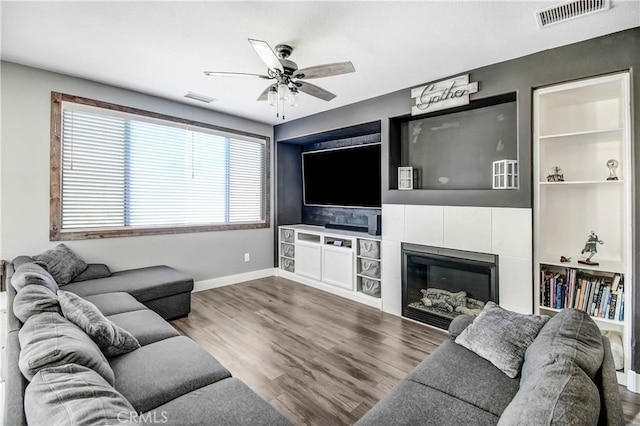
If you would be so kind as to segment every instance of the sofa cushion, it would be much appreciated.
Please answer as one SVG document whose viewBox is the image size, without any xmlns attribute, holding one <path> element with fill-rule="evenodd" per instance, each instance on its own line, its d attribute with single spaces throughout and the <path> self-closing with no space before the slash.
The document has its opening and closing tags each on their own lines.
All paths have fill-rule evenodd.
<svg viewBox="0 0 640 426">
<path fill-rule="evenodd" d="M 71 282 L 79 282 L 94 279 L 103 278 L 111 276 L 111 272 L 107 265 L 103 264 L 88 264 L 85 270 L 73 278 Z"/>
<path fill-rule="evenodd" d="M 33 285 L 28 285 L 16 294 L 13 303 L 13 311 L 16 317 L 24 323 L 32 316 L 41 313 L 48 312 L 61 313 L 58 297 L 49 290 L 43 286 Z"/>
<path fill-rule="evenodd" d="M 143 302 L 185 292 L 190 292 L 193 288 L 193 279 L 189 276 L 170 267 L 162 265 L 117 272 L 112 273 L 110 277 L 75 283 L 70 283 L 65 286 L 65 290 L 73 292 L 83 297 L 112 292 L 126 292 L 135 297 L 138 301 Z"/>
<path fill-rule="evenodd" d="M 56 313 L 43 313 L 30 317 L 19 332 L 19 339 L 21 348 L 19 366 L 24 376 L 30 381 L 40 369 L 71 363 L 82 365 L 92 369 L 102 376 L 105 380 L 111 384 L 115 383 L 114 373 L 103 354 L 94 342 L 77 326 Z"/>
<path fill-rule="evenodd" d="M 59 285 L 65 285 L 87 268 L 87 264 L 65 245 L 61 243 L 55 247 L 40 254 L 33 256 L 34 260 L 45 265 L 47 269 L 55 279 Z"/>
<path fill-rule="evenodd" d="M 447 340 L 420 363 L 407 379 L 440 391 L 493 414 L 499 417 L 519 390 L 519 380 L 510 378 L 488 361 L 456 343 L 452 340 Z"/>
<path fill-rule="evenodd" d="M 88 301 L 72 293 L 60 290 L 58 293 L 61 309 L 65 317 L 85 331 L 96 343 L 101 350 L 108 356 L 113 356 L 126 353 L 136 349 L 140 347 L 138 340 L 130 333 L 112 322 L 103 315 L 95 305 Z"/>
<path fill-rule="evenodd" d="M 26 389 L 24 409 L 28 423 L 35 425 L 78 425 L 119 424 L 134 410 L 130 403 L 99 375 L 91 369 L 75 364 L 66 365 L 40 370 Z"/>
<path fill-rule="evenodd" d="M 178 336 L 152 343 L 130 353 L 111 358 L 111 365 L 116 377 L 115 388 L 127 398 L 137 411 L 148 411 L 184 394 L 216 382 L 222 379 L 230 377 L 230 373 L 207 352 L 192 340 L 183 336 Z"/>
<path fill-rule="evenodd" d="M 522 371 L 522 381 L 526 381 L 530 375 L 534 375 L 547 366 L 561 360 L 566 360 L 574 362 L 592 379 L 602 364 L 604 352 L 600 331 L 597 325 L 586 312 L 569 308 L 563 310 L 552 318 L 541 330 L 537 337 L 525 353 L 525 360 Z"/>
<path fill-rule="evenodd" d="M 492 302 L 487 302 L 486 306 L 475 320 L 456 338 L 455 342 L 463 346 L 489 361 L 511 378 L 515 378 L 519 374 L 524 358 L 525 351 L 537 336 L 540 330 L 549 319 L 547 315 L 529 315 L 521 314 L 504 309 Z"/>
<path fill-rule="evenodd" d="M 38 285 L 43 286 L 48 289 L 54 294 L 58 291 L 58 286 L 54 277 L 41 266 L 32 262 L 26 262 L 28 263 L 23 263 L 18 266 L 11 277 L 11 283 L 17 293 L 29 285 Z"/>
<path fill-rule="evenodd" d="M 373 426 L 390 425 L 396 426 L 435 425 L 472 425 L 477 426 L 494 425 L 498 422 L 498 417 L 490 413 L 438 390 L 410 381 L 405 380 L 398 385 L 393 392 L 378 403 L 359 420 L 355 425 L 364 426 L 369 425 Z"/>
<path fill-rule="evenodd" d="M 227 378 L 215 383 L 190 392 L 156 408 L 152 412 L 151 419 L 160 419 L 165 412 L 168 424 L 179 424 L 183 426 L 196 426 L 208 424 L 212 424 L 212 419 L 215 419 L 215 424 L 230 426 L 258 425 L 281 426 L 290 425 L 288 420 L 239 380 L 235 378 Z"/>
<path fill-rule="evenodd" d="M 138 301 L 132 296 L 125 292 L 117 292 L 113 293 L 107 293 L 84 297 L 84 299 L 89 301 L 92 303 L 106 316 L 127 312 L 139 310 L 145 310 L 148 308 Z M 65 287 L 65 291 L 69 288 L 68 287 Z"/>
<path fill-rule="evenodd" d="M 574 363 L 565 359 L 551 364 L 538 371 L 522 384 L 521 388 L 500 418 L 499 425 L 597 425 L 600 412 L 600 397 L 598 389 L 588 375 Z"/>
<path fill-rule="evenodd" d="M 131 333 L 142 346 L 161 340 L 180 335 L 172 326 L 155 312 L 148 309 L 122 313 L 110 316 L 107 318 L 123 329 Z"/>
</svg>

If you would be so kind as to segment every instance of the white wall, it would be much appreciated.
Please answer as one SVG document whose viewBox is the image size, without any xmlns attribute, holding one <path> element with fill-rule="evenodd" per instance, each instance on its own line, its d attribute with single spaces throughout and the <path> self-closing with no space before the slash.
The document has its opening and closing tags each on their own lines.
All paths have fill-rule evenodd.
<svg viewBox="0 0 640 426">
<path fill-rule="evenodd" d="M 58 244 L 49 240 L 49 163 L 50 141 L 50 97 L 52 91 L 60 92 L 138 108 L 267 136 L 273 141 L 273 130 L 272 126 L 90 81 L 6 62 L 1 62 L 0 67 L 1 96 L 0 183 L 0 254 L 8 261 L 21 254 L 36 254 Z M 64 242 L 86 261 L 105 263 L 113 270 L 118 270 L 160 264 L 170 265 L 191 275 L 198 281 L 260 270 L 273 267 L 273 231 L 269 228 L 263 229 L 117 238 Z M 244 262 L 244 252 L 251 253 L 251 262 Z M 271 219 L 273 224 L 273 195 Z M 273 174 L 273 159 L 270 167 Z"/>
</svg>

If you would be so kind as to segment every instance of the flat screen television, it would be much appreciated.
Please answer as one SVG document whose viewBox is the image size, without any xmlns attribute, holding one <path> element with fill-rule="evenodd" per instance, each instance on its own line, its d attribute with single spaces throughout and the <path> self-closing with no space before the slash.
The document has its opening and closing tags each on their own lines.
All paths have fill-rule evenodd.
<svg viewBox="0 0 640 426">
<path fill-rule="evenodd" d="M 305 205 L 349 207 L 381 208 L 381 145 L 377 143 L 341 148 L 304 152 L 302 156 L 303 166 L 303 192 Z"/>
</svg>

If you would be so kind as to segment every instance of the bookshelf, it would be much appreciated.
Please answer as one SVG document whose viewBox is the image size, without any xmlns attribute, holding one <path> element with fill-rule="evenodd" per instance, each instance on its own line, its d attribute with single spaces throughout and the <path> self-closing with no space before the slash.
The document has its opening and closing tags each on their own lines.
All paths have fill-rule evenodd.
<svg viewBox="0 0 640 426">
<path fill-rule="evenodd" d="M 630 86 L 629 73 L 624 72 L 539 88 L 534 91 L 534 292 L 536 312 L 551 315 L 569 307 L 586 310 L 603 332 L 612 331 L 621 334 L 624 354 L 623 367 L 617 372 L 620 384 L 626 384 L 626 371 L 631 368 L 632 291 L 632 211 L 630 121 Z M 577 263 L 588 255 L 580 253 L 592 230 L 604 244 L 597 244 L 597 254 L 591 259 L 599 265 Z M 547 176 L 555 166 L 561 168 L 565 181 L 547 182 Z M 616 171 L 617 180 L 608 180 L 609 170 L 606 164 L 611 158 L 619 162 Z M 561 262 L 560 257 L 570 258 L 569 262 Z"/>
</svg>

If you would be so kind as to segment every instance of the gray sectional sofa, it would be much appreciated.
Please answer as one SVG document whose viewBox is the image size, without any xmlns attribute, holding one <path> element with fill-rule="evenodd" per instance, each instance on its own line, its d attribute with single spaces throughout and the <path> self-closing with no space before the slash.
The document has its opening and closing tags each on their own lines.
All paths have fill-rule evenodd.
<svg viewBox="0 0 640 426">
<path fill-rule="evenodd" d="M 454 341 L 473 322 L 473 317 L 464 315 L 454 319 L 449 329 L 452 339 L 446 341 L 420 364 L 404 381 L 357 422 L 359 426 L 382 425 L 515 425 L 625 425 L 614 365 L 608 339 L 602 336 L 592 319 L 582 311 L 566 309 L 549 320 L 526 350 L 521 372 L 517 377 L 511 378 L 491 362 Z"/>
<path fill-rule="evenodd" d="M 21 371 L 21 342 L 31 338 L 19 332 L 26 327 L 14 314 L 13 307 L 16 292 L 10 283 L 16 264 L 30 260 L 22 257 L 7 266 L 5 280 L 8 297 L 8 336 L 6 349 L 4 425 L 25 425 L 29 416 L 34 423 L 75 423 L 73 416 L 92 424 L 131 424 L 152 423 L 190 425 L 208 424 L 213 425 L 285 425 L 290 423 L 266 402 L 235 377 L 205 350 L 189 338 L 180 335 L 165 319 L 188 315 L 190 304 L 188 297 L 193 286 L 191 278 L 165 265 L 115 273 L 109 277 L 69 283 L 60 289 L 72 292 L 93 303 L 103 315 L 136 338 L 141 347 L 121 355 L 106 357 L 98 350 L 95 361 L 110 372 L 101 376 L 89 368 L 74 363 L 79 356 L 73 349 L 69 355 L 70 363 L 44 370 L 33 378 L 30 386 Z M 37 313 L 25 321 L 38 317 L 44 325 L 52 319 L 55 327 L 76 327 L 45 303 L 41 303 L 45 313 Z M 77 390 L 69 389 L 69 375 L 84 387 L 91 398 L 83 402 L 71 394 Z M 119 410 L 117 417 L 100 417 L 104 405 Z M 69 408 L 52 414 L 48 411 L 55 404 Z M 112 384 L 102 377 L 114 378 Z M 60 420 L 56 415 L 62 415 L 65 420 Z"/>
</svg>

